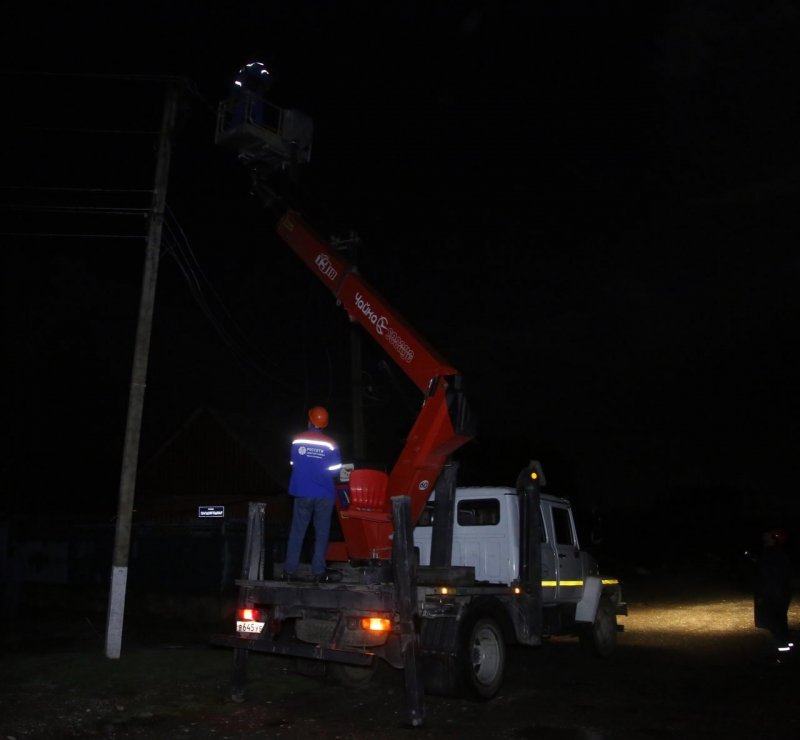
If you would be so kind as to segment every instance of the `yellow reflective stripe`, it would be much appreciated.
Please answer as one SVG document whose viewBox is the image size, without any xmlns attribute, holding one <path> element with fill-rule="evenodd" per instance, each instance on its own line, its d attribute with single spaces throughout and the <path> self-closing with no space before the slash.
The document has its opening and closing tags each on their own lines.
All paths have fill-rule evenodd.
<svg viewBox="0 0 800 740">
<path fill-rule="evenodd" d="M 542 587 L 570 586 L 575 587 L 579 587 L 584 585 L 584 580 L 574 580 L 554 581 L 556 580 L 548 581 L 544 580 L 540 583 Z"/>
<path fill-rule="evenodd" d="M 612 579 L 602 579 L 602 585 L 617 585 L 619 584 L 619 580 L 614 578 L 610 578 Z"/>
</svg>

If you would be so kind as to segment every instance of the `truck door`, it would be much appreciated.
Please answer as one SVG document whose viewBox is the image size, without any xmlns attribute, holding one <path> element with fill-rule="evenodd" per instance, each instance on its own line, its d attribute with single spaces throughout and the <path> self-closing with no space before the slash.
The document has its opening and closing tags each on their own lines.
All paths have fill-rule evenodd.
<svg viewBox="0 0 800 740">
<path fill-rule="evenodd" d="M 552 518 L 550 514 L 549 502 L 541 501 L 539 514 L 540 520 L 539 528 L 541 543 L 541 569 L 542 601 L 546 604 L 551 604 L 555 602 L 557 597 L 557 560 L 552 529 Z"/>
<path fill-rule="evenodd" d="M 583 591 L 583 584 L 582 561 L 570 508 L 554 502 L 550 507 L 550 514 L 552 518 L 556 575 L 556 600 L 560 602 L 579 601 Z"/>
</svg>

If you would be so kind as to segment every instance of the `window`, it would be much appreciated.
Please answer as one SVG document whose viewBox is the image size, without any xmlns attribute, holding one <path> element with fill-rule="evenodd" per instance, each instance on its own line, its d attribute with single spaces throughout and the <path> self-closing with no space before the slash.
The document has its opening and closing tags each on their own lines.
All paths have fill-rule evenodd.
<svg viewBox="0 0 800 740">
<path fill-rule="evenodd" d="M 498 499 L 493 498 L 491 499 L 482 499 L 462 501 L 458 503 L 457 518 L 459 526 L 493 526 L 498 524 L 500 520 L 500 507 Z"/>
<path fill-rule="evenodd" d="M 500 502 L 496 499 L 478 499 L 458 502 L 457 511 L 457 521 L 460 526 L 493 526 L 500 523 Z M 416 524 L 417 527 L 429 527 L 433 525 L 435 506 L 434 502 L 428 502 L 421 514 L 419 520 Z"/>
<path fill-rule="evenodd" d="M 434 518 L 434 502 L 428 502 L 422 512 L 416 526 L 419 527 L 428 527 L 432 526 Z"/>
<path fill-rule="evenodd" d="M 551 509 L 553 521 L 555 537 L 557 545 L 573 545 L 574 542 L 570 520 L 569 511 L 567 508 L 554 507 Z"/>
</svg>

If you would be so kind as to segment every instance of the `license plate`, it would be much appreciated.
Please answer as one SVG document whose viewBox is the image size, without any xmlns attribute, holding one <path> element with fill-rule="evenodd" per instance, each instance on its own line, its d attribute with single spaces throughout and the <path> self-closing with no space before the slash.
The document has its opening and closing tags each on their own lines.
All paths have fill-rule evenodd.
<svg viewBox="0 0 800 740">
<path fill-rule="evenodd" d="M 236 626 L 237 632 L 250 633 L 261 633 L 264 627 L 265 623 L 256 621 L 237 621 Z"/>
</svg>

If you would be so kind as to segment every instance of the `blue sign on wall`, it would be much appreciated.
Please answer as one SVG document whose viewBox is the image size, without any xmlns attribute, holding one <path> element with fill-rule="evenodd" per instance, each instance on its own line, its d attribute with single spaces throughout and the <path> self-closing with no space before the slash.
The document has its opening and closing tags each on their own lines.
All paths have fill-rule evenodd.
<svg viewBox="0 0 800 740">
<path fill-rule="evenodd" d="M 198 518 L 204 519 L 209 518 L 224 518 L 225 514 L 225 507 L 220 505 L 221 506 L 198 506 Z"/>
</svg>

